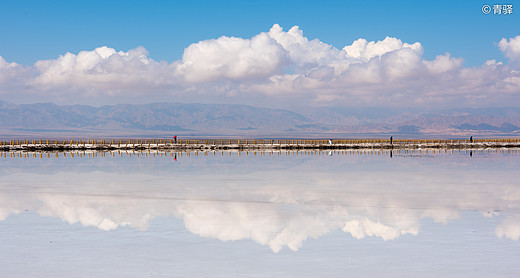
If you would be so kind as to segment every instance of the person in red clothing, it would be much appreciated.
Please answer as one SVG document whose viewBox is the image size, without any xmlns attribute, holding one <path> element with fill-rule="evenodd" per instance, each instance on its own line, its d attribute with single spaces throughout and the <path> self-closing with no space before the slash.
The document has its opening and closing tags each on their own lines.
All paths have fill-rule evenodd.
<svg viewBox="0 0 520 278">
<path fill-rule="evenodd" d="M 173 136 L 173 138 L 175 142 L 176 144 L 177 142 L 177 136 Z"/>
</svg>

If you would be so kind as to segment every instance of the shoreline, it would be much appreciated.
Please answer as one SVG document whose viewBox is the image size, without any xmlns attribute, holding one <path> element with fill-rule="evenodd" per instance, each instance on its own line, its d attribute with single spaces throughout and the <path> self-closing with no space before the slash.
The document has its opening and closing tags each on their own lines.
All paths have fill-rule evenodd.
<svg viewBox="0 0 520 278">
<path fill-rule="evenodd" d="M 520 139 L 516 138 L 509 139 L 486 139 L 464 140 L 441 140 L 419 139 L 395 139 L 391 141 L 387 139 L 338 139 L 328 140 L 290 139 L 265 139 L 261 140 L 245 139 L 202 139 L 179 140 L 176 142 L 171 139 L 100 140 L 20 140 L 0 141 L 0 151 L 44 151 L 97 150 L 101 151 L 122 150 L 162 150 L 185 151 L 209 151 L 232 150 L 246 151 L 265 150 L 338 150 L 373 149 L 387 150 L 398 149 L 478 149 L 501 148 L 520 148 Z"/>
</svg>

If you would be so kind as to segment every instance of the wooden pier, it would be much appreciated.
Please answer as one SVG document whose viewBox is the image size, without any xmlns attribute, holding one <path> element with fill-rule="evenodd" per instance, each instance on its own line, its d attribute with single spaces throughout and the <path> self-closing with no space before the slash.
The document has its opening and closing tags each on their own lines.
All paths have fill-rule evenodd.
<svg viewBox="0 0 520 278">
<path fill-rule="evenodd" d="M 262 150 L 333 150 L 356 149 L 472 149 L 503 148 L 520 148 L 520 138 L 509 138 L 507 139 L 476 139 L 472 140 L 444 139 L 391 139 L 180 139 L 176 141 L 171 139 L 88 139 L 52 140 L 48 139 L 30 140 L 16 140 L 0 141 L 0 151 L 57 151 L 80 150 L 144 150 L 148 149 L 157 150 L 195 151 L 202 150 L 241 150 L 245 151 Z"/>
</svg>

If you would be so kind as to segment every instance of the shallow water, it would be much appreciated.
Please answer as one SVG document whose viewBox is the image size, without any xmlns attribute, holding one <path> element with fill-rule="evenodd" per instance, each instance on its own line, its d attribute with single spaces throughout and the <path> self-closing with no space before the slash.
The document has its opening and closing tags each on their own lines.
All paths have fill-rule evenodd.
<svg viewBox="0 0 520 278">
<path fill-rule="evenodd" d="M 504 150 L 492 153 L 484 151 L 468 152 L 394 152 L 391 158 L 388 152 L 283 152 L 279 153 L 243 152 L 177 153 L 132 152 L 122 153 L 10 153 L 0 156 L 0 277 L 349 277 L 512 277 L 520 272 L 520 155 L 517 150 Z"/>
</svg>

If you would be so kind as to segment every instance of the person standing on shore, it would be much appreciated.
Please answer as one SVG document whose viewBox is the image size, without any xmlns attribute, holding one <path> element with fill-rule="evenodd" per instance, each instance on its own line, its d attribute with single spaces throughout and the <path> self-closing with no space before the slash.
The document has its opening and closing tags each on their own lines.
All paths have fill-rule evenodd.
<svg viewBox="0 0 520 278">
<path fill-rule="evenodd" d="M 177 135 L 173 136 L 174 142 L 177 143 L 177 136 L 175 136 Z"/>
</svg>

